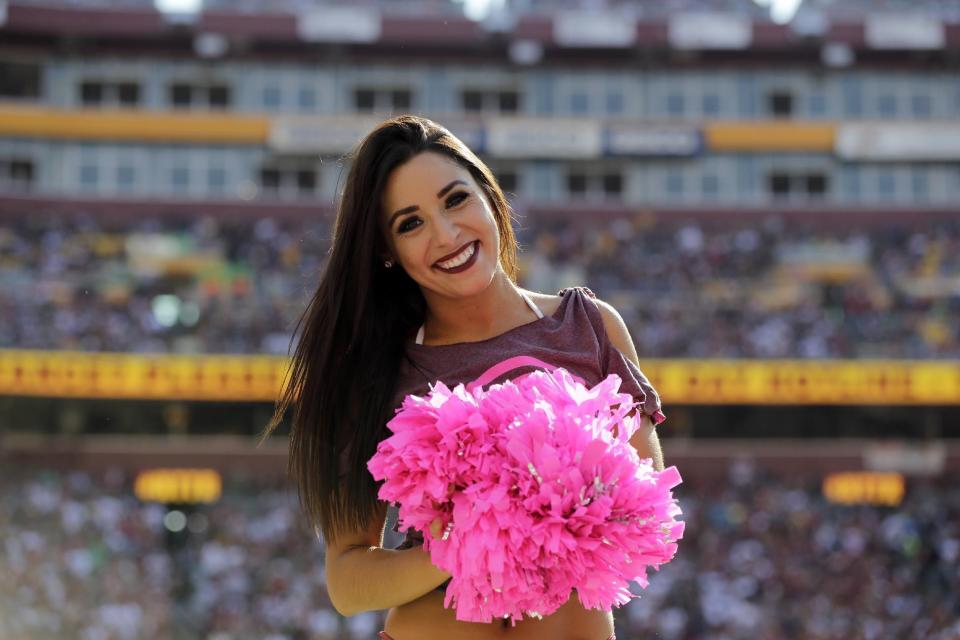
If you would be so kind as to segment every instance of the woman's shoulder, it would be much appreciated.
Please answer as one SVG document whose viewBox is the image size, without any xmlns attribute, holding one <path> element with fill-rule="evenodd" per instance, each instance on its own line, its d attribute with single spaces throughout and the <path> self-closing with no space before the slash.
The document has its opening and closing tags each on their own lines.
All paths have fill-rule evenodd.
<svg viewBox="0 0 960 640">
<path fill-rule="evenodd" d="M 523 289 L 524 293 L 529 296 L 545 316 L 552 316 L 558 309 L 563 300 L 563 295 L 556 295 L 546 294 L 529 290 Z"/>
</svg>

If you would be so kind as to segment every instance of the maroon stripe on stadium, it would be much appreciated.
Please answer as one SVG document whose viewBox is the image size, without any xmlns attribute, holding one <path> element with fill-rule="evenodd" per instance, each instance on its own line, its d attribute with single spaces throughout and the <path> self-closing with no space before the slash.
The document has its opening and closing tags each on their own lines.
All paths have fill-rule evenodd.
<svg viewBox="0 0 960 640">
<path fill-rule="evenodd" d="M 228 34 L 291 42 L 298 40 L 296 19 L 296 15 L 277 13 L 272 14 L 262 13 L 253 14 L 249 13 L 218 11 L 216 12 L 205 12 L 199 16 L 198 31 L 209 31 Z"/>
<path fill-rule="evenodd" d="M 104 9 L 97 8 L 81 9 L 53 7 L 26 6 L 12 3 L 7 9 L 8 15 L 6 23 L 3 27 L 4 31 L 35 33 L 54 33 L 100 37 L 115 35 L 160 35 L 168 29 L 160 13 L 152 10 L 139 10 L 118 8 Z"/>
<path fill-rule="evenodd" d="M 384 16 L 380 42 L 387 44 L 401 43 L 406 44 L 457 45 L 467 46 L 484 43 L 488 37 L 479 24 L 460 16 L 452 16 L 443 19 L 436 17 L 426 18 L 402 18 Z"/>
</svg>

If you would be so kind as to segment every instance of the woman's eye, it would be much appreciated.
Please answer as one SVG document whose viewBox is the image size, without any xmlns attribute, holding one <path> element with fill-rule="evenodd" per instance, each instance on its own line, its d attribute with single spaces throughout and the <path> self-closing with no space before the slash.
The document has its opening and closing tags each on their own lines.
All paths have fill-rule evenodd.
<svg viewBox="0 0 960 640">
<path fill-rule="evenodd" d="M 449 197 L 446 202 L 446 207 L 449 208 L 460 204 L 466 200 L 470 196 L 465 192 L 456 192 Z"/>
<path fill-rule="evenodd" d="M 406 219 L 399 225 L 398 230 L 401 233 L 411 230 L 416 226 L 414 223 L 418 222 L 418 218 L 412 217 Z"/>
</svg>

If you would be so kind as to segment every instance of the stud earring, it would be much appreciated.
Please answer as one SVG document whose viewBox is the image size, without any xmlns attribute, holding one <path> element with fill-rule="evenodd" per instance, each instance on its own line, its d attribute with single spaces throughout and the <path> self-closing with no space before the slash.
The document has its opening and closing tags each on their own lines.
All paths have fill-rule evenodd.
<svg viewBox="0 0 960 640">
<path fill-rule="evenodd" d="M 384 266 L 387 268 L 391 268 L 393 265 L 394 264 L 392 260 L 387 260 L 384 262 Z"/>
</svg>

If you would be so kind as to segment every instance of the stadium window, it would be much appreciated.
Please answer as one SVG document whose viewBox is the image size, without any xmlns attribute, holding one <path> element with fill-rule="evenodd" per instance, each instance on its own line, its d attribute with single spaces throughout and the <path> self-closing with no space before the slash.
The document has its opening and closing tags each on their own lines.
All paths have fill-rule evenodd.
<svg viewBox="0 0 960 640">
<path fill-rule="evenodd" d="M 859 201 L 861 196 L 861 175 L 859 167 L 852 165 L 846 165 L 841 170 L 841 176 L 843 192 L 848 199 L 852 201 Z"/>
<path fill-rule="evenodd" d="M 505 193 L 515 193 L 517 188 L 517 174 L 513 172 L 498 172 L 496 175 L 498 184 Z"/>
<path fill-rule="evenodd" d="M 809 96 L 809 112 L 812 117 L 822 117 L 826 115 L 826 100 L 824 95 L 820 93 L 815 93 Z"/>
<path fill-rule="evenodd" d="M 587 191 L 587 176 L 582 173 L 570 173 L 567 177 L 567 188 L 569 196 L 580 197 L 586 196 Z"/>
<path fill-rule="evenodd" d="M 192 104 L 192 96 L 193 92 L 192 88 L 189 84 L 181 83 L 174 83 L 169 87 L 170 101 L 174 108 L 189 108 Z"/>
<path fill-rule="evenodd" d="M 362 112 L 372 112 L 375 107 L 375 92 L 370 89 L 361 88 L 361 89 L 354 89 L 354 106 L 357 111 Z"/>
<path fill-rule="evenodd" d="M 84 164 L 79 167 L 79 182 L 82 187 L 97 187 L 99 180 L 99 170 L 96 165 Z"/>
<path fill-rule="evenodd" d="M 120 105 L 127 106 L 135 106 L 139 104 L 140 98 L 140 89 L 138 84 L 131 82 L 121 82 L 116 85 L 117 100 Z"/>
<path fill-rule="evenodd" d="M 896 96 L 889 94 L 884 94 L 879 96 L 877 104 L 878 115 L 881 117 L 890 118 L 896 117 L 897 111 Z"/>
<path fill-rule="evenodd" d="M 17 184 L 23 184 L 28 185 L 33 182 L 34 174 L 34 165 L 32 161 L 28 160 L 12 160 L 9 164 L 9 174 L 11 181 Z"/>
<path fill-rule="evenodd" d="M 793 97 L 790 93 L 782 91 L 775 91 L 768 94 L 768 102 L 769 112 L 775 117 L 788 117 L 792 115 L 793 111 Z"/>
<path fill-rule="evenodd" d="M 461 98 L 462 106 L 464 111 L 474 113 L 483 111 L 484 96 L 483 92 L 478 90 L 465 90 L 461 92 Z"/>
<path fill-rule="evenodd" d="M 607 173 L 602 176 L 602 182 L 603 192 L 605 196 L 620 196 L 623 192 L 623 176 L 619 173 Z"/>
<path fill-rule="evenodd" d="M 805 178 L 805 185 L 807 194 L 811 196 L 819 198 L 824 196 L 826 194 L 828 183 L 826 175 L 822 174 L 808 174 Z"/>
<path fill-rule="evenodd" d="M 673 169 L 667 172 L 665 181 L 666 183 L 666 191 L 671 197 L 680 198 L 683 196 L 684 186 L 684 175 L 679 169 Z"/>
<path fill-rule="evenodd" d="M 713 93 L 709 93 L 702 96 L 702 108 L 704 116 L 717 116 L 720 112 L 720 99 L 718 95 Z"/>
<path fill-rule="evenodd" d="M 301 87 L 298 92 L 298 107 L 304 111 L 313 111 L 316 107 L 316 94 L 312 87 Z"/>
<path fill-rule="evenodd" d="M 912 96 L 911 102 L 912 110 L 914 117 L 926 119 L 932 116 L 932 105 L 931 96 L 924 94 L 916 94 Z"/>
<path fill-rule="evenodd" d="M 217 167 L 213 167 L 208 170 L 207 175 L 207 182 L 210 192 L 217 194 L 221 194 L 225 191 L 226 181 L 226 172 L 223 168 Z"/>
<path fill-rule="evenodd" d="M 296 173 L 296 177 L 297 187 L 299 191 L 313 193 L 316 188 L 316 172 L 311 169 L 299 169 Z"/>
<path fill-rule="evenodd" d="M 214 85 L 208 88 L 208 103 L 211 108 L 224 109 L 228 107 L 230 102 L 230 91 L 228 87 L 224 85 Z"/>
<path fill-rule="evenodd" d="M 606 97 L 606 111 L 607 115 L 621 115 L 624 111 L 624 94 L 618 91 L 610 91 Z"/>
<path fill-rule="evenodd" d="M 171 171 L 171 182 L 172 186 L 175 191 L 185 191 L 189 189 L 190 185 L 190 174 L 187 168 L 183 167 L 174 167 Z"/>
<path fill-rule="evenodd" d="M 578 91 L 570 95 L 570 110 L 573 115 L 584 115 L 588 113 L 589 106 L 588 103 L 588 97 L 586 93 L 580 92 Z"/>
<path fill-rule="evenodd" d="M 0 159 L 0 186 L 13 189 L 28 189 L 32 185 L 34 178 L 34 165 L 31 160 L 23 159 Z"/>
<path fill-rule="evenodd" d="M 262 89 L 262 103 L 264 108 L 270 110 L 275 110 L 281 107 L 281 91 L 279 86 L 274 84 L 269 84 Z"/>
<path fill-rule="evenodd" d="M 789 175 L 784 173 L 771 173 L 769 176 L 769 192 L 775 197 L 785 197 L 789 196 L 791 189 L 791 180 Z"/>
<path fill-rule="evenodd" d="M 399 111 L 410 111 L 412 104 L 412 95 L 410 90 L 406 89 L 398 89 L 391 91 L 391 101 L 393 109 Z"/>
<path fill-rule="evenodd" d="M 81 82 L 80 89 L 81 104 L 86 105 L 98 105 L 102 104 L 104 91 L 103 83 L 92 81 Z"/>
<path fill-rule="evenodd" d="M 878 176 L 877 189 L 880 196 L 885 199 L 894 197 L 896 189 L 895 177 L 892 171 L 888 170 L 883 170 Z"/>
<path fill-rule="evenodd" d="M 515 91 L 509 90 L 507 91 L 500 91 L 498 95 L 498 104 L 500 113 L 516 113 L 519 109 L 519 94 Z"/>
<path fill-rule="evenodd" d="M 717 175 L 713 174 L 706 174 L 702 176 L 701 184 L 703 195 L 707 197 L 716 197 L 719 193 L 719 179 Z"/>
<path fill-rule="evenodd" d="M 280 170 L 273 168 L 263 168 L 260 172 L 260 186 L 265 191 L 275 192 L 279 190 L 281 182 Z"/>
<path fill-rule="evenodd" d="M 858 76 L 851 74 L 845 74 L 841 81 L 841 86 L 843 98 L 843 103 L 844 115 L 848 117 L 860 117 L 862 114 L 862 94 L 859 81 Z"/>
<path fill-rule="evenodd" d="M 685 103 L 684 96 L 681 94 L 674 93 L 668 95 L 666 99 L 666 107 L 668 115 L 676 116 L 680 116 L 684 115 L 685 109 Z"/>
<path fill-rule="evenodd" d="M 0 96 L 7 98 L 36 98 L 40 97 L 41 75 L 41 68 L 40 64 L 4 61 L 0 61 Z"/>
<path fill-rule="evenodd" d="M 120 189 L 126 191 L 132 189 L 135 184 L 135 172 L 132 166 L 119 166 L 116 173 L 117 185 Z"/>
<path fill-rule="evenodd" d="M 929 182 L 928 175 L 925 169 L 921 168 L 915 168 L 911 176 L 911 186 L 913 199 L 920 202 L 926 202 L 929 198 Z"/>
</svg>

